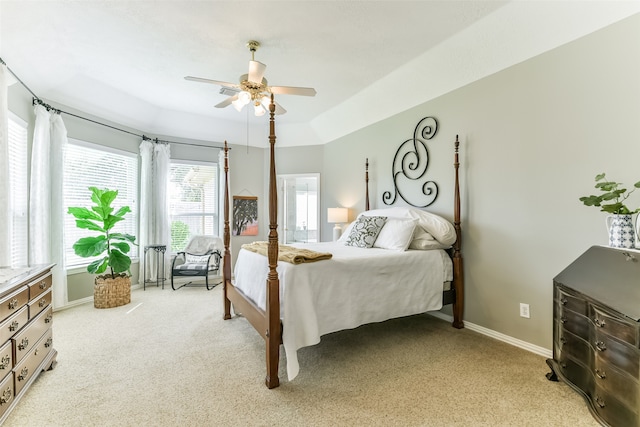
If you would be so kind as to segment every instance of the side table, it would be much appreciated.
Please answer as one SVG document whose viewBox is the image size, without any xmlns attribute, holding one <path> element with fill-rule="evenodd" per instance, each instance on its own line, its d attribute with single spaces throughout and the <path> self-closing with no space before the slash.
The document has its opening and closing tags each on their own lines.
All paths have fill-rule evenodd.
<svg viewBox="0 0 640 427">
<path fill-rule="evenodd" d="M 162 289 L 164 289 L 165 275 L 165 268 L 164 255 L 166 251 L 166 245 L 159 245 L 154 244 L 150 245 L 144 246 L 144 256 L 143 279 L 143 290 L 146 290 L 146 284 L 155 282 L 157 287 L 159 286 L 160 282 L 162 282 Z M 146 279 L 147 269 L 147 253 L 149 250 L 153 250 L 152 254 L 155 253 L 156 269 L 156 277 L 155 281 Z"/>
</svg>

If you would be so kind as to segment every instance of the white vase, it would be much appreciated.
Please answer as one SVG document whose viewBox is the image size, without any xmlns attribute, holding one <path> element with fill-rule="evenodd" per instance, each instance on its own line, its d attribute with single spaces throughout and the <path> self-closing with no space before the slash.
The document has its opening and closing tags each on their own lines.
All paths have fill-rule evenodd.
<svg viewBox="0 0 640 427">
<path fill-rule="evenodd" d="M 633 219 L 633 215 L 627 214 L 622 215 L 620 214 L 606 216 L 606 224 L 609 235 L 609 246 L 615 248 L 636 249 L 636 227 Z"/>
</svg>

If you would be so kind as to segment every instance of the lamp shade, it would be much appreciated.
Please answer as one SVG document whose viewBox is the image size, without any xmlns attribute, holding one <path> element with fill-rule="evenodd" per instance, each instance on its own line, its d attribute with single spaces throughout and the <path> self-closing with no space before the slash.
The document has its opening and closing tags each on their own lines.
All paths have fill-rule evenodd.
<svg viewBox="0 0 640 427">
<path fill-rule="evenodd" d="M 346 223 L 348 220 L 348 208 L 328 208 L 327 219 L 328 223 Z"/>
</svg>

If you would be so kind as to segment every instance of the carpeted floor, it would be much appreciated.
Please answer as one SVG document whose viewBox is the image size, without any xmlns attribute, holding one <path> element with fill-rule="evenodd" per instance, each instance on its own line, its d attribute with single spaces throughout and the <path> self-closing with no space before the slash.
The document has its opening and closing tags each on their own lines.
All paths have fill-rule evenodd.
<svg viewBox="0 0 640 427">
<path fill-rule="evenodd" d="M 597 426 L 583 399 L 566 385 L 546 380 L 548 369 L 542 357 L 467 330 L 455 330 L 445 321 L 424 314 L 324 336 L 320 344 L 299 350 L 301 373 L 291 382 L 287 381 L 282 354 L 280 368 L 281 387 L 269 391 L 264 385 L 264 342 L 243 317 L 222 321 L 222 290 L 220 286 L 211 291 L 200 288 L 133 290 L 131 304 L 116 308 L 99 310 L 88 304 L 57 312 L 54 316 L 54 346 L 59 353 L 56 369 L 42 373 L 5 422 L 6 426 L 467 426 Z"/>
</svg>

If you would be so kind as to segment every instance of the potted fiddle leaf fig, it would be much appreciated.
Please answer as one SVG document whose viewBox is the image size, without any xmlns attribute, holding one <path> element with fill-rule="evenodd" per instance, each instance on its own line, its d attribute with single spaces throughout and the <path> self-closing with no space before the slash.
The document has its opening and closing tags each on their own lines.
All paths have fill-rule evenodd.
<svg viewBox="0 0 640 427">
<path fill-rule="evenodd" d="M 83 207 L 70 207 L 67 212 L 75 217 L 77 227 L 97 232 L 95 236 L 80 238 L 73 246 L 74 252 L 80 257 L 101 257 L 87 265 L 87 271 L 96 275 L 94 289 L 94 307 L 99 308 L 108 308 L 128 304 L 130 300 L 131 274 L 131 259 L 128 254 L 135 243 L 135 236 L 111 231 L 117 223 L 125 219 L 125 214 L 131 212 L 130 206 L 122 206 L 117 211 L 111 206 L 118 194 L 118 190 L 100 189 L 93 187 L 89 187 L 92 193 L 91 198 L 94 205 L 89 208 Z"/>
<path fill-rule="evenodd" d="M 628 190 L 622 183 L 607 180 L 605 172 L 595 176 L 595 188 L 599 190 L 602 194 L 585 196 L 579 199 L 584 205 L 600 207 L 600 210 L 609 214 L 606 219 L 606 223 L 609 234 L 609 245 L 612 247 L 632 249 L 637 247 L 636 238 L 638 233 L 633 221 L 633 215 L 640 212 L 640 207 L 633 209 L 628 208 L 626 201 L 633 192 L 640 187 L 640 181 L 635 183 L 632 189 Z"/>
</svg>

